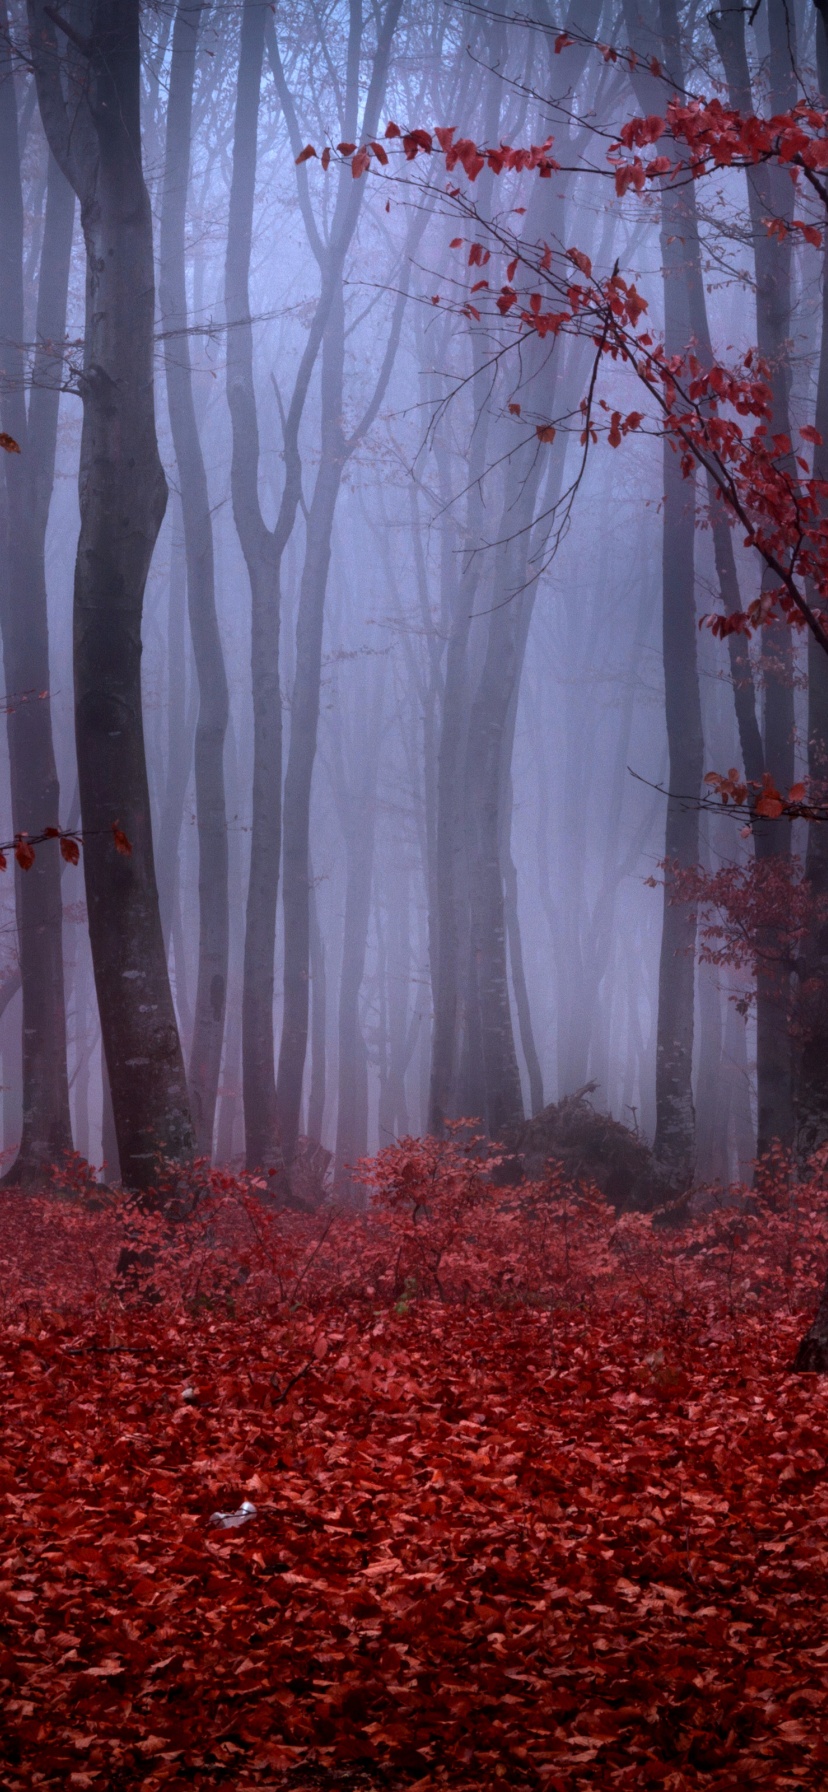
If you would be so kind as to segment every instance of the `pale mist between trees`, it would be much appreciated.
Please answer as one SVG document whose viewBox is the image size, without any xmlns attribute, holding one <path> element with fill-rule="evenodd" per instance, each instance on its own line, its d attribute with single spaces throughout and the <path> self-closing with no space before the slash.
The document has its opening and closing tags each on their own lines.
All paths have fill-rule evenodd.
<svg viewBox="0 0 828 1792">
<path fill-rule="evenodd" d="M 356 1201 L 352 1165 L 400 1136 L 441 1132 L 464 1116 L 516 1152 L 526 1121 L 579 1092 L 646 1144 L 671 1187 L 749 1180 L 756 1155 L 778 1144 L 808 1155 L 828 1141 L 828 827 L 828 657 L 820 637 L 821 580 L 800 545 L 783 570 L 812 607 L 808 627 L 741 513 L 721 498 L 722 468 L 665 426 L 664 402 L 612 341 L 608 292 L 623 293 L 621 324 L 657 352 L 762 380 L 779 474 L 806 508 L 828 436 L 828 363 L 821 185 L 781 150 L 692 166 L 669 106 L 715 99 L 744 117 L 782 115 L 828 88 L 824 8 L 802 0 L 708 9 L 667 0 L 533 0 L 525 8 L 428 0 L 324 0 L 322 5 L 200 0 L 0 0 L 0 612 L 4 673 L 0 1007 L 3 1166 L 13 1184 L 35 1185 L 71 1152 L 134 1189 L 151 1187 L 161 1159 L 207 1158 L 263 1175 L 277 1198 L 301 1205 L 327 1188 Z M 742 611 L 758 625 L 715 632 L 705 620 Z M 694 413 L 702 435 L 716 402 L 707 392 Z"/>
</svg>

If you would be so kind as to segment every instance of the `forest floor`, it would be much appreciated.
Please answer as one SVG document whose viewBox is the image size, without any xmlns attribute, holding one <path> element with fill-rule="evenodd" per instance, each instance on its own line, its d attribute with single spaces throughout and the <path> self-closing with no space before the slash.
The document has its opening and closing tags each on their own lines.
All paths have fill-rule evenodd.
<svg viewBox="0 0 828 1792">
<path fill-rule="evenodd" d="M 221 1218 L 241 1200 L 224 1190 L 196 1241 L 170 1246 L 175 1274 L 148 1258 L 143 1284 L 111 1284 L 119 1221 L 49 1200 L 6 1199 L 0 1211 L 3 1275 L 0 1622 L 3 1786 L 87 1789 L 385 1787 L 670 1788 L 825 1787 L 828 1776 L 828 1379 L 788 1372 L 828 1251 L 828 1203 L 816 1187 L 763 1216 L 718 1214 L 672 1235 L 556 1189 L 538 1233 L 538 1209 L 510 1196 L 511 1278 L 478 1214 L 472 1256 L 455 1231 L 430 1258 L 409 1224 L 355 1217 L 253 1221 L 254 1253 Z M 215 1511 L 241 1515 L 243 1500 L 256 1511 L 224 1529 Z"/>
</svg>

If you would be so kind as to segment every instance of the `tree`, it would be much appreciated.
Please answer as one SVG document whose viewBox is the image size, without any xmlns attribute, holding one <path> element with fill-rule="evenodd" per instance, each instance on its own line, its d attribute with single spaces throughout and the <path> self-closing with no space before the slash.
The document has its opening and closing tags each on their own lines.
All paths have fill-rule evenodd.
<svg viewBox="0 0 828 1792">
<path fill-rule="evenodd" d="M 290 741 L 285 775 L 283 828 L 284 1002 L 277 1085 L 277 1101 L 283 1151 L 289 1167 L 297 1140 L 308 1036 L 310 949 L 310 869 L 309 842 L 312 784 L 317 745 L 324 608 L 330 562 L 333 521 L 345 467 L 377 417 L 396 358 L 408 285 L 408 257 L 424 226 L 425 218 L 415 219 L 409 232 L 402 278 L 393 309 L 384 352 L 368 403 L 351 431 L 345 429 L 344 406 L 346 318 L 343 279 L 346 256 L 354 240 L 365 189 L 344 161 L 338 172 L 338 188 L 328 228 L 320 228 L 308 199 L 304 158 L 293 99 L 274 54 L 274 69 L 296 156 L 302 217 L 319 271 L 319 298 L 314 320 L 323 326 L 320 371 L 320 457 L 307 517 L 307 534 L 296 627 L 296 668 L 291 703 Z M 370 54 L 367 90 L 361 107 L 361 69 L 366 27 L 358 0 L 349 0 L 346 75 L 342 92 L 340 126 L 346 139 L 362 133 L 370 140 L 376 136 L 402 0 L 388 0 L 375 19 L 375 41 Z"/>
<path fill-rule="evenodd" d="M 228 719 L 228 689 L 216 607 L 211 508 L 192 390 L 185 269 L 185 232 L 190 160 L 193 89 L 202 0 L 179 0 L 173 32 L 167 123 L 166 157 L 160 239 L 160 303 L 166 342 L 166 373 L 169 413 L 180 479 L 190 624 L 199 688 L 199 705 L 194 750 L 199 853 L 199 951 L 194 1023 L 188 1082 L 198 1149 L 207 1157 L 212 1154 L 216 1101 L 224 1033 L 229 945 L 228 852 L 223 756 Z"/>
<path fill-rule="evenodd" d="M 0 408 L 1 426 L 17 449 L 4 457 L 3 536 L 5 565 L 0 579 L 0 626 L 2 630 L 14 829 L 21 843 L 15 870 L 18 948 L 23 994 L 23 1111 L 20 1150 L 4 1182 L 33 1185 L 72 1148 L 67 1071 L 60 856 L 55 844 L 30 856 L 26 838 L 59 827 L 59 785 L 52 732 L 45 557 L 45 540 L 53 486 L 75 195 L 53 157 L 49 157 L 45 218 L 40 263 L 34 360 L 30 372 L 26 368 L 23 291 L 24 221 L 14 68 L 9 44 L 7 8 L 0 5 L 0 334 L 2 341 Z M 27 376 L 32 384 L 27 405 Z"/>
<path fill-rule="evenodd" d="M 56 17 L 40 0 L 28 0 L 31 48 L 41 114 L 52 153 L 79 198 L 87 261 L 87 314 L 82 377 L 83 419 L 80 478 L 81 527 L 75 571 L 74 614 L 75 727 L 84 847 L 84 867 L 94 972 L 123 1180 L 140 1190 L 153 1186 L 159 1155 L 186 1159 L 194 1146 L 185 1073 L 169 982 L 156 888 L 141 703 L 141 617 L 147 573 L 166 504 L 166 486 L 156 439 L 153 386 L 154 285 L 152 223 L 141 154 L 139 0 L 93 0 L 87 31 Z"/>
</svg>

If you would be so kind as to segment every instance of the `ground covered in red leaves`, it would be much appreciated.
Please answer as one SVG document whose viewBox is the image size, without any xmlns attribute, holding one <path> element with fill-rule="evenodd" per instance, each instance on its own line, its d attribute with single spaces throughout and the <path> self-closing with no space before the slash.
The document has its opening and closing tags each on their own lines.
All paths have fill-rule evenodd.
<svg viewBox="0 0 828 1792">
<path fill-rule="evenodd" d="M 93 1788 L 444 1787 L 824 1787 L 828 1780 L 828 1386 L 788 1369 L 826 1249 L 823 1197 L 813 1189 L 781 1214 L 716 1216 L 673 1235 L 570 1199 L 558 1186 L 538 1200 L 452 1186 L 448 1209 L 406 1207 L 398 1181 L 383 1217 L 249 1220 L 257 1250 L 241 1250 L 238 1214 L 255 1195 L 220 1195 L 195 1242 L 167 1246 L 179 1267 L 165 1282 L 157 1250 L 141 1284 L 112 1286 L 112 1255 L 122 1217 L 51 1203 L 6 1202 L 1 1219 L 7 1308 L 2 1353 L 0 1669 L 2 1785 Z M 236 1529 L 210 1522 L 246 1499 L 257 1511 Z M 74 1298 L 55 1299 L 62 1274 Z"/>
</svg>

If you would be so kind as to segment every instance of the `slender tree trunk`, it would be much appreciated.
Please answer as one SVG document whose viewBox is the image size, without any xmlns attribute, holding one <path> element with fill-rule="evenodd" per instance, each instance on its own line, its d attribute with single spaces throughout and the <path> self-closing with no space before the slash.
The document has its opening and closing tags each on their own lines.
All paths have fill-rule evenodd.
<svg viewBox="0 0 828 1792">
<path fill-rule="evenodd" d="M 13 825 L 16 834 L 33 835 L 59 825 L 59 788 L 51 725 L 49 648 L 45 564 L 45 541 L 53 484 L 75 195 L 50 156 L 39 276 L 35 355 L 28 409 L 25 394 L 23 290 L 23 207 L 14 80 L 7 40 L 6 4 L 0 6 L 0 383 L 1 426 L 18 442 L 21 453 L 3 457 L 6 492 L 4 569 L 0 581 L 0 626 L 2 630 Z M 23 1098 L 22 1131 L 17 1158 L 3 1179 L 7 1183 L 35 1183 L 72 1148 L 66 1053 L 66 1022 L 62 936 L 61 862 L 56 844 L 45 845 L 28 871 L 14 867 L 18 944 L 23 993 Z"/>
<path fill-rule="evenodd" d="M 285 1161 L 289 1166 L 296 1146 L 308 1031 L 309 995 L 309 839 L 311 790 L 317 743 L 324 609 L 331 550 L 331 531 L 346 455 L 342 421 L 344 358 L 344 304 L 340 289 L 333 300 L 322 352 L 322 451 L 307 525 L 307 546 L 300 589 L 296 629 L 296 668 L 290 717 L 290 739 L 284 787 L 283 893 L 285 931 L 284 1008 L 278 1072 L 278 1104 Z"/>
<path fill-rule="evenodd" d="M 325 945 L 319 921 L 318 901 L 311 873 L 310 927 L 311 1021 L 311 1071 L 307 1123 L 307 1137 L 312 1144 L 321 1144 L 326 1094 L 326 964 Z"/>
<path fill-rule="evenodd" d="M 365 723 L 357 754 L 357 764 L 341 768 L 340 803 L 345 820 L 345 841 L 347 868 L 342 961 L 339 1000 L 338 1106 L 335 1164 L 335 1183 L 348 1183 L 348 1170 L 367 1150 L 367 1055 L 359 1018 L 359 998 L 364 974 L 371 903 L 376 823 L 376 793 L 384 680 L 378 676 L 372 698 L 364 702 Z"/>
<path fill-rule="evenodd" d="M 799 1113 L 799 1151 L 804 1158 L 828 1144 L 828 922 L 814 924 L 807 944 L 800 1016 Z M 816 787 L 828 788 L 828 659 L 819 649 L 809 650 L 809 770 Z M 814 476 L 825 478 L 828 465 L 828 242 L 823 254 L 822 333 L 815 422 L 824 439 L 814 456 Z M 827 1272 L 814 1320 L 799 1344 L 793 1367 L 798 1371 L 828 1372 L 828 1276 Z M 806 874 L 815 903 L 828 905 L 828 829 L 816 823 L 809 827 Z M 817 63 L 821 92 L 828 97 L 828 3 L 817 0 Z"/>
<path fill-rule="evenodd" d="M 655 1154 L 679 1185 L 691 1179 L 695 1161 L 695 1118 L 692 1087 L 697 913 L 693 905 L 675 900 L 671 869 L 696 867 L 699 856 L 699 814 L 692 799 L 700 792 L 703 772 L 703 734 L 697 663 L 694 566 L 695 480 L 685 479 L 671 441 L 665 436 L 663 453 L 662 614 L 665 713 L 669 760 L 668 783 L 673 796 L 668 799 L 665 838 L 665 872 L 656 1047 L 656 1109 Z M 684 354 L 692 337 L 694 211 L 681 188 L 665 186 L 662 195 L 660 238 L 663 278 L 666 354 Z M 659 33 L 668 75 L 680 90 L 683 85 L 683 61 L 675 0 L 660 0 L 648 23 Z M 637 99 L 651 110 L 652 82 L 644 63 L 633 77 Z M 638 19 L 629 0 L 625 0 L 624 18 L 633 39 Z M 668 140 L 663 146 L 667 153 L 675 153 Z"/>
<path fill-rule="evenodd" d="M 51 148 L 79 196 L 87 256 L 87 299 L 80 482 L 81 527 L 75 574 L 74 623 L 75 719 L 90 938 L 122 1174 L 127 1185 L 149 1190 L 155 1182 L 159 1157 L 188 1158 L 193 1144 L 184 1068 L 168 976 L 156 886 L 141 703 L 141 619 L 147 573 L 166 504 L 166 486 L 157 446 L 153 395 L 154 293 L 152 218 L 141 166 L 139 0 L 94 0 L 89 38 L 67 56 L 67 80 L 75 89 L 71 107 L 65 102 L 55 25 L 41 0 L 29 0 L 31 39 L 41 112 Z M 112 832 L 117 824 L 132 843 L 129 855 L 116 851 Z"/>
<path fill-rule="evenodd" d="M 806 861 L 806 878 L 815 914 L 806 939 L 797 1017 L 799 1054 L 797 1098 L 797 1150 L 804 1164 L 828 1142 L 828 828 L 819 822 L 809 825 Z M 808 749 L 812 799 L 823 802 L 828 791 L 828 657 L 808 634 Z M 821 337 L 815 420 L 823 442 L 814 451 L 814 476 L 824 480 L 828 475 L 828 238 L 823 242 Z M 818 70 L 822 95 L 828 97 L 828 3 L 819 6 L 816 24 Z"/>
<path fill-rule="evenodd" d="M 696 657 L 696 627 L 694 574 L 694 482 L 685 479 L 671 444 L 665 441 L 662 562 L 665 705 L 669 758 L 669 790 L 678 794 L 668 799 L 665 835 L 665 875 L 662 937 L 660 954 L 656 1062 L 656 1116 L 655 1153 L 670 1173 L 683 1184 L 692 1176 L 695 1157 L 695 1121 L 692 1086 L 696 914 L 695 906 L 674 899 L 671 869 L 697 866 L 699 851 L 699 815 L 694 803 L 681 802 L 680 797 L 700 791 L 703 771 L 702 721 Z M 673 313 L 667 333 L 667 354 L 678 352 L 678 342 L 687 342 L 686 309 L 680 272 L 668 270 L 665 279 L 665 311 Z M 677 221 L 670 220 L 670 199 L 665 193 L 662 238 L 676 230 Z M 669 259 L 669 245 L 663 240 L 662 253 Z"/>
<path fill-rule="evenodd" d="M 194 756 L 199 856 L 199 951 L 192 1046 L 189 1065 L 189 1091 L 198 1150 L 208 1157 L 212 1152 L 216 1102 L 224 1030 L 229 944 L 228 856 L 223 754 L 228 718 L 228 689 L 216 608 L 212 525 L 209 495 L 193 397 L 189 346 L 185 264 L 186 205 L 189 177 L 193 89 L 198 31 L 204 0 L 179 0 L 173 33 L 167 124 L 167 144 L 160 240 L 160 295 L 163 324 L 168 340 L 166 367 L 168 405 L 180 481 L 187 563 L 187 595 L 199 694 Z"/>
<path fill-rule="evenodd" d="M 528 1076 L 531 1116 L 538 1114 L 543 1106 L 543 1080 L 532 1024 L 530 1003 L 525 971 L 518 906 L 518 889 L 517 870 L 510 845 L 505 851 L 503 864 L 505 909 L 508 935 L 509 956 L 522 1049 Z"/>
<path fill-rule="evenodd" d="M 253 719 L 252 831 L 246 911 L 242 1001 L 242 1062 L 247 1168 L 280 1166 L 282 1156 L 277 1118 L 273 1029 L 274 963 L 281 832 L 282 718 L 279 676 L 280 542 L 264 523 L 258 499 L 259 437 L 253 371 L 253 347 L 249 291 L 259 100 L 263 60 L 266 8 L 252 0 L 245 0 L 242 16 L 225 283 L 227 319 L 227 395 L 232 425 L 231 485 L 234 517 L 248 572 L 251 591 L 251 659 Z M 286 542 L 295 514 L 295 503 L 283 533 Z"/>
<path fill-rule="evenodd" d="M 481 1047 L 485 1087 L 484 1118 L 488 1133 L 496 1139 L 525 1118 L 514 1038 L 508 982 L 506 924 L 503 878 L 502 799 L 505 735 L 511 746 L 510 711 L 516 696 L 522 661 L 519 645 L 519 613 L 528 596 L 515 583 L 511 554 L 498 552 L 495 585 L 496 608 L 489 622 L 486 657 L 470 711 L 465 795 L 472 925 L 472 953 L 480 1011 Z"/>
<path fill-rule="evenodd" d="M 156 828 L 159 906 L 165 948 L 169 957 L 174 915 L 179 899 L 181 837 L 184 808 L 191 770 L 198 701 L 193 678 L 187 679 L 186 627 L 187 577 L 180 499 L 174 495 L 171 538 L 167 646 L 167 720 L 165 781 Z"/>
<path fill-rule="evenodd" d="M 756 277 L 757 336 L 759 351 L 769 365 L 772 400 L 771 431 L 790 437 L 791 232 L 785 230 L 781 242 L 769 237 L 767 219 L 775 216 L 789 223 L 794 209 L 794 189 L 784 169 L 759 164 L 747 177 Z M 757 977 L 758 1152 L 766 1152 L 775 1141 L 791 1144 L 794 1130 L 791 986 L 782 964 L 777 931 L 771 926 L 762 932 Z M 763 763 L 781 789 L 788 790 L 794 776 L 793 664 L 790 627 L 784 622 L 762 631 L 762 662 L 765 699 Z M 796 46 L 794 14 L 785 0 L 768 0 L 769 62 L 772 108 L 780 112 L 795 104 L 798 96 L 794 69 Z M 749 113 L 752 109 L 752 91 L 746 50 L 744 9 L 729 2 L 712 18 L 732 105 Z M 754 826 L 754 844 L 758 863 L 790 856 L 790 824 L 765 821 Z M 773 588 L 773 576 L 765 572 L 763 589 Z"/>
</svg>

